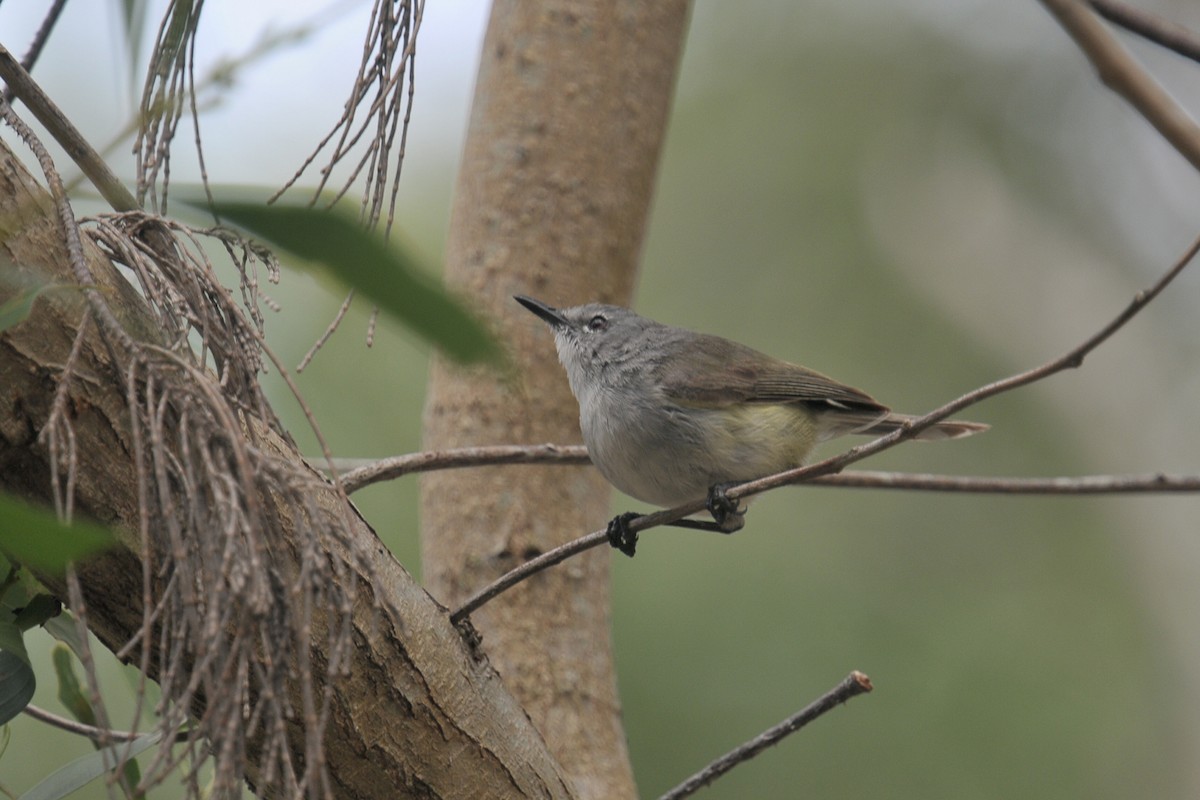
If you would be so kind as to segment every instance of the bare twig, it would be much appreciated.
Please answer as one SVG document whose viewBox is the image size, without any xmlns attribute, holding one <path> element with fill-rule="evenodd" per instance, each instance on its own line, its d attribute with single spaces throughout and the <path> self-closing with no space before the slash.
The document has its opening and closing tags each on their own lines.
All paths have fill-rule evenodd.
<svg viewBox="0 0 1200 800">
<path fill-rule="evenodd" d="M 322 169 L 310 203 L 335 203 L 348 193 L 360 177 L 364 178 L 359 217 L 370 230 L 378 226 L 385 210 L 384 237 L 391 232 L 414 100 L 416 44 L 426 0 L 374 0 L 359 68 L 341 116 L 296 172 L 268 202 L 273 202 L 291 188 L 332 142 L 328 163 Z M 339 327 L 355 295 L 349 292 L 338 313 L 301 361 L 296 370 L 301 372 Z M 328 197 L 321 196 L 335 175 L 335 169 L 343 163 L 349 166 L 349 174 Z M 368 347 L 373 339 L 374 313 L 367 331 Z"/>
<path fill-rule="evenodd" d="M 600 545 L 608 541 L 607 531 L 602 529 L 590 533 L 552 549 L 524 563 L 505 574 L 472 596 L 451 614 L 450 618 L 454 625 L 467 618 L 476 610 L 503 592 L 528 578 L 573 556 Z M 670 522 L 677 510 L 669 510 L 635 519 L 629 523 L 630 530 L 635 532 Z M 686 512 L 673 517 L 679 519 L 691 512 Z"/>
<path fill-rule="evenodd" d="M 873 688 L 869 678 L 861 672 L 853 671 L 836 686 L 799 712 L 714 761 L 702 770 L 661 796 L 659 800 L 679 800 L 693 794 L 698 790 L 711 783 L 738 765 L 744 762 L 838 706 L 859 695 L 870 692 Z"/>
<path fill-rule="evenodd" d="M 356 293 L 352 288 L 347 293 L 337 313 L 324 332 L 309 349 L 296 366 L 296 373 L 303 371 L 319 351 L 332 336 L 349 310 Z"/>
<path fill-rule="evenodd" d="M 1139 64 L 1102 21 L 1082 0 L 1041 0 L 1072 37 L 1095 67 L 1102 82 L 1127 100 L 1182 155 L 1196 168 L 1200 170 L 1200 127 Z"/>
<path fill-rule="evenodd" d="M 1020 478 L 942 475 L 875 471 L 849 471 L 813 479 L 812 485 L 835 487 L 887 489 L 985 494 L 1040 495 L 1077 495 L 1200 492 L 1200 475 L 1169 475 L 1160 473 L 1136 475 L 1095 475 L 1039 478 Z"/>
<path fill-rule="evenodd" d="M 861 470 L 823 476 L 812 480 L 811 485 L 828 487 L 889 489 L 984 494 L 1063 495 L 1193 492 L 1200 491 L 1200 475 L 1182 475 L 1161 473 L 1061 476 L 1036 478 L 993 476 L 972 476 Z M 536 445 L 497 445 L 412 453 L 378 460 L 360 459 L 330 459 L 333 467 L 346 470 L 342 477 L 344 488 L 350 493 L 376 483 L 418 473 L 448 469 L 517 464 L 552 464 L 582 466 L 591 464 L 586 447 L 579 445 L 540 444 Z"/>
<path fill-rule="evenodd" d="M 60 716 L 34 705 L 28 705 L 22 710 L 26 715 L 57 728 L 68 732 L 86 737 L 94 741 L 105 740 L 113 742 L 133 741 L 147 734 L 143 733 L 105 729 L 82 723 Z M 176 736 L 176 741 L 186 741 L 189 735 L 187 731 L 181 731 Z"/>
<path fill-rule="evenodd" d="M 137 659 L 144 671 L 153 663 L 164 698 L 155 727 L 167 737 L 142 773 L 144 786 L 158 785 L 184 757 L 193 762 L 184 779 L 189 797 L 232 792 L 250 769 L 286 796 L 327 795 L 322 732 L 329 718 L 335 681 L 345 670 L 358 574 L 375 575 L 364 562 L 368 543 L 346 538 L 353 509 L 347 503 L 321 504 L 313 491 L 320 479 L 295 466 L 263 428 L 270 425 L 287 441 L 256 385 L 264 354 L 273 359 L 260 334 L 216 280 L 191 231 L 138 212 L 97 219 L 88 233 L 104 252 L 133 271 L 160 324 L 151 336 L 144 327 L 128 333 L 94 285 L 80 231 L 53 162 L 26 124 L 0 98 L 0 116 L 30 145 L 45 173 L 73 275 L 82 289 L 125 394 L 132 435 L 143 559 L 143 620 L 132 642 L 113 646 Z M 262 520 L 275 513 L 263 500 L 288 508 L 299 570 L 284 577 L 265 541 L 279 531 Z M 70 415 L 59 413 L 45 425 L 50 453 L 68 453 L 67 492 L 73 488 Z M 101 729 L 109 726 L 89 657 L 83 653 L 85 672 Z M 193 709 L 201 709 L 181 751 L 171 744 Z M 85 615 L 73 573 L 68 584 L 72 608 Z M 208 789 L 192 778 L 199 768 L 213 771 Z M 148 225 L 161 234 L 162 247 L 142 235 Z M 307 656 L 316 642 L 324 646 L 319 664 Z M 296 741 L 292 724 L 304 723 L 304 740 Z M 156 581 L 172 574 L 189 575 L 187 580 Z M 207 353 L 214 361 L 215 376 L 206 369 Z M 251 653 L 270 652 L 273 658 L 262 660 Z M 315 634 L 317 609 L 323 622 Z M 208 594 L 200 586 L 222 587 Z"/>
<path fill-rule="evenodd" d="M 294 184 L 325 148 L 336 138 L 328 163 L 323 169 L 311 202 L 316 203 L 338 164 L 349 159 L 358 143 L 366 138 L 365 152 L 352 166 L 351 173 L 336 192 L 331 202 L 346 194 L 360 175 L 366 175 L 361 216 L 369 228 L 377 225 L 386 202 L 388 207 L 385 235 L 392 225 L 396 192 L 401 170 L 412 108 L 417 37 L 423 16 L 424 0 L 404 0 L 398 3 L 376 0 L 373 6 L 358 71 L 341 116 L 289 181 L 270 200 L 275 200 Z"/>
<path fill-rule="evenodd" d="M 987 398 L 1041 380 L 1066 369 L 1080 366 L 1088 354 L 1112 336 L 1160 293 L 1190 262 L 1200 250 L 1198 237 L 1159 280 L 1136 295 L 1122 311 L 1095 334 L 1062 356 L 1037 367 L 978 388 L 912 421 L 908 426 L 824 460 L 731 487 L 726 493 L 731 500 L 746 497 L 785 485 L 814 481 L 839 473 L 847 466 L 898 444 L 943 419 Z M 532 575 L 570 557 L 607 541 L 606 531 L 598 530 L 549 551 L 521 565 L 482 589 L 452 613 L 451 620 L 458 622 L 499 594 Z M 706 509 L 706 502 L 702 499 L 633 519 L 627 525 L 634 533 L 671 523 Z M 1190 485 L 1194 479 L 1184 476 L 1151 476 L 1142 480 L 1141 488 L 1113 488 L 1112 491 L 1165 491 L 1191 491 Z M 1100 493 L 1096 486 L 1097 478 L 1083 478 L 1084 483 L 1093 485 L 1073 493 Z M 1136 478 L 1112 476 L 1111 485 L 1132 486 Z M 993 483 L 1011 479 L 978 479 Z M 959 488 L 942 490 L 969 491 L 973 489 Z M 971 479 L 960 479 L 965 486 Z M 1163 489 L 1152 488 L 1161 482 Z"/>
<path fill-rule="evenodd" d="M 134 146 L 137 163 L 137 196 L 140 204 L 165 212 L 170 170 L 171 146 L 184 110 L 184 97 L 195 96 L 194 74 L 192 70 L 195 37 L 205 0 L 186 3 L 171 3 L 160 24 L 142 92 L 139 113 L 140 124 Z M 163 179 L 159 199 L 159 176 Z"/>
<path fill-rule="evenodd" d="M 1079 495 L 1200 492 L 1200 475 L 1105 475 L 1035 478 L 1016 478 L 938 475 L 873 471 L 854 471 L 833 475 L 822 475 L 804 483 L 809 485 L 850 488 L 900 489 L 915 491 L 1026 495 Z M 608 542 L 606 530 L 597 530 L 564 544 L 525 562 L 502 576 L 471 597 L 452 613 L 451 620 L 457 623 L 500 594 L 524 580 L 577 554 Z M 631 520 L 628 527 L 636 532 L 667 524 L 701 509 L 680 513 L 681 509 L 671 509 Z M 537 463 L 516 460 L 495 463 Z"/>
<path fill-rule="evenodd" d="M 20 63 L 23 69 L 27 72 L 31 70 L 39 57 L 44 46 L 47 41 L 65 6 L 66 0 L 55 0 L 46 14 L 41 25 L 35 35 L 25 56 Z M 3 99 L 11 104 L 15 96 L 11 86 L 6 86 L 2 92 Z"/>
<path fill-rule="evenodd" d="M 586 465 L 591 463 L 586 448 L 581 445 L 564 445 L 543 444 L 539 445 L 507 445 L 461 448 L 442 451 L 420 452 L 384 459 L 347 471 L 341 478 L 348 494 L 368 485 L 413 473 L 455 468 L 512 464 L 549 464 Z"/>
<path fill-rule="evenodd" d="M 1086 356 L 1111 337 L 1169 285 L 1200 251 L 1200 238 L 1196 238 L 1177 261 L 1151 286 L 1137 293 L 1127 306 L 1106 325 L 1082 343 L 1061 356 L 1034 368 L 978 388 L 914 420 L 906 427 L 822 461 L 734 487 L 727 491 L 729 499 L 737 499 L 780 486 L 842 471 L 848 465 L 892 447 L 934 424 L 985 399 L 1044 379 L 1064 370 L 1081 366 Z M 695 513 L 704 507 L 704 502 L 698 501 L 689 513 Z"/>
<path fill-rule="evenodd" d="M 1088 0 L 1094 10 L 1108 21 L 1189 59 L 1200 61 L 1200 38 L 1192 31 L 1176 23 L 1164 19 L 1158 16 L 1114 0 Z"/>
<path fill-rule="evenodd" d="M 136 199 L 108 167 L 103 158 L 93 149 L 80 132 L 51 100 L 9 51 L 0 44 L 0 75 L 16 97 L 20 99 L 84 173 L 108 203 L 117 211 L 132 211 L 139 208 Z"/>
</svg>

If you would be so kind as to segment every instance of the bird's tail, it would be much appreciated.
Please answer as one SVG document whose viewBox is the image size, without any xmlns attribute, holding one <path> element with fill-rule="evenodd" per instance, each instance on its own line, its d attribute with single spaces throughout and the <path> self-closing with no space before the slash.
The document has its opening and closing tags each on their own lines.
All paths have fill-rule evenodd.
<svg viewBox="0 0 1200 800">
<path fill-rule="evenodd" d="M 843 414 L 826 414 L 822 421 L 827 424 L 833 423 L 831 435 L 855 434 L 881 436 L 903 427 L 915 420 L 916 416 L 890 412 L 881 417 L 871 417 L 858 412 L 847 412 Z M 960 420 L 945 420 L 937 423 L 923 430 L 914 437 L 915 440 L 932 441 L 963 438 L 988 430 L 990 425 Z"/>
</svg>

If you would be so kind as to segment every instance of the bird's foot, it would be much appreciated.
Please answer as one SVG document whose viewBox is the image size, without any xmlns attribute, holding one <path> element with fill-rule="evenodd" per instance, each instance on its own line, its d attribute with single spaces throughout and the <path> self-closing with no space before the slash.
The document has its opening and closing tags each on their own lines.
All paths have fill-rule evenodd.
<svg viewBox="0 0 1200 800">
<path fill-rule="evenodd" d="M 612 547 L 632 558 L 635 554 L 636 547 L 638 540 L 638 533 L 629 529 L 629 523 L 643 515 L 633 512 L 626 512 L 613 518 L 607 525 L 607 538 Z"/>
<path fill-rule="evenodd" d="M 741 529 L 744 525 L 745 513 L 739 501 L 729 498 L 726 493 L 731 488 L 737 485 L 737 481 L 713 485 L 710 489 L 706 501 L 706 507 L 715 521 L 719 532 L 726 533 L 732 533 Z"/>
</svg>

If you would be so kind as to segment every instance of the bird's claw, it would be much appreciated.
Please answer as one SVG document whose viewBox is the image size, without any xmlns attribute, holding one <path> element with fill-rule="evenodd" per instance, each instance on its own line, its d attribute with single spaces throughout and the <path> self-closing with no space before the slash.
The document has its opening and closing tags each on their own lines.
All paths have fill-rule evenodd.
<svg viewBox="0 0 1200 800">
<path fill-rule="evenodd" d="M 739 501 L 729 498 L 725 493 L 737 483 L 722 483 L 711 486 L 706 501 L 706 507 L 716 522 L 721 533 L 732 533 L 738 531 L 744 526 L 745 513 L 741 508 Z"/>
<path fill-rule="evenodd" d="M 635 554 L 638 537 L 638 533 L 629 529 L 629 523 L 643 515 L 633 512 L 626 512 L 615 517 L 608 523 L 606 532 L 609 543 L 614 548 L 632 558 Z"/>
</svg>

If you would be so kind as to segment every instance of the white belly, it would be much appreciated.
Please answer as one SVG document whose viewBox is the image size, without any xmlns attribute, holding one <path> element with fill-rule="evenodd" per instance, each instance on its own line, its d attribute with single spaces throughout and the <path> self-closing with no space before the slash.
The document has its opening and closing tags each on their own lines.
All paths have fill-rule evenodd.
<svg viewBox="0 0 1200 800">
<path fill-rule="evenodd" d="M 593 461 L 609 482 L 631 497 L 665 508 L 705 498 L 710 488 L 718 483 L 747 481 L 802 464 L 814 441 L 811 417 L 795 406 L 756 405 L 737 409 L 684 408 L 668 403 L 635 407 L 600 401 L 590 414 L 581 413 L 581 429 Z"/>
</svg>

